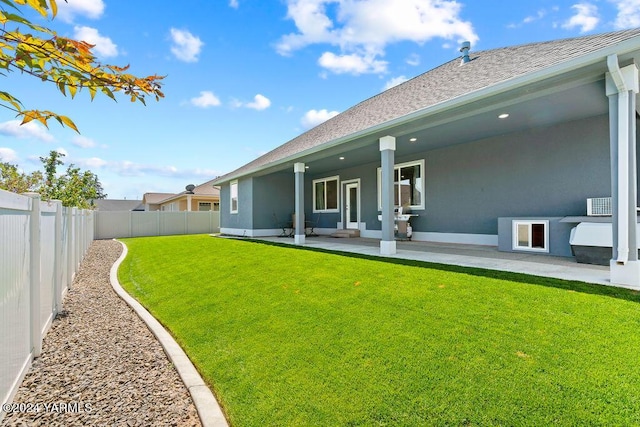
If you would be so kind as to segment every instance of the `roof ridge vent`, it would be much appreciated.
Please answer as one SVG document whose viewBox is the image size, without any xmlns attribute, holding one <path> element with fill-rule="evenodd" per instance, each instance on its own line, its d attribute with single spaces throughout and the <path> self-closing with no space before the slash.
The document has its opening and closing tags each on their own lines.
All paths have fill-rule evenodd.
<svg viewBox="0 0 640 427">
<path fill-rule="evenodd" d="M 471 45 L 470 41 L 463 41 L 462 44 L 460 48 L 460 52 L 462 52 L 462 56 L 461 65 L 470 62 L 469 52 Z"/>
</svg>

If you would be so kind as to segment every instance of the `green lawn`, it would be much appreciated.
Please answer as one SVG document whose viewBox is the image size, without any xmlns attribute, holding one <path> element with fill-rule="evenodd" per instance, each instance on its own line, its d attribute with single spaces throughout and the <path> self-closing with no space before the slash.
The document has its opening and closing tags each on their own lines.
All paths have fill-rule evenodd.
<svg viewBox="0 0 640 427">
<path fill-rule="evenodd" d="M 233 426 L 471 425 L 475 426 L 512 425 L 640 425 L 640 296 L 637 292 L 529 276 L 413 262 L 391 261 L 198 235 L 124 239 L 130 251 L 118 274 L 121 284 L 171 330 L 214 391 Z"/>
</svg>

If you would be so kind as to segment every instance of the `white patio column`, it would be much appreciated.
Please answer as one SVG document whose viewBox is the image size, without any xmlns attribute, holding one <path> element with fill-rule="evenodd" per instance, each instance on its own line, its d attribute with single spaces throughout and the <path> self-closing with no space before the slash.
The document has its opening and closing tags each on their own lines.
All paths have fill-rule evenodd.
<svg viewBox="0 0 640 427">
<path fill-rule="evenodd" d="M 382 212 L 381 210 L 382 239 L 380 243 L 380 253 L 383 255 L 391 255 L 396 253 L 396 243 L 394 235 L 394 209 L 395 205 L 394 198 L 394 171 L 395 157 L 396 141 L 395 137 L 390 136 L 386 136 L 379 139 L 380 150 L 381 154 L 381 196 Z"/>
<path fill-rule="evenodd" d="M 620 68 L 616 54 L 606 58 L 609 71 L 606 75 L 606 93 L 609 98 L 610 141 L 612 196 L 612 236 L 613 246 L 610 264 L 610 279 L 612 283 L 640 290 L 640 261 L 638 261 L 638 246 L 636 234 L 637 224 L 637 177 L 636 154 L 636 128 L 635 124 L 636 106 L 636 95 L 639 91 L 639 77 L 638 68 L 633 64 Z"/>
<path fill-rule="evenodd" d="M 305 234 L 304 211 L 304 181 L 305 163 L 294 163 L 295 185 L 295 224 L 293 224 L 294 228 L 294 242 L 298 245 L 305 245 Z"/>
<path fill-rule="evenodd" d="M 187 209 L 185 209 L 189 212 L 192 211 L 192 197 L 191 195 L 187 195 Z"/>
</svg>

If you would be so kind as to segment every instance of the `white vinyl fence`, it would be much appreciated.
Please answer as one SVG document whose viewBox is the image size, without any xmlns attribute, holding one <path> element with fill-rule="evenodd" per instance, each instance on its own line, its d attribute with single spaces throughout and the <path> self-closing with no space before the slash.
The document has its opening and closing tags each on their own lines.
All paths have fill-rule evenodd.
<svg viewBox="0 0 640 427">
<path fill-rule="evenodd" d="M 175 235 L 215 233 L 219 232 L 219 211 L 184 211 L 178 212 L 156 211 L 149 212 L 131 211 L 95 211 L 95 239 L 102 239 L 132 237 Z"/>
<path fill-rule="evenodd" d="M 42 202 L 39 195 L 20 195 L 0 190 L 0 404 L 10 402 L 28 370 L 34 357 L 38 357 L 41 352 L 43 339 L 56 315 L 61 312 L 63 296 L 71 285 L 75 273 L 93 238 L 93 211 L 62 207 L 60 201 Z"/>
</svg>

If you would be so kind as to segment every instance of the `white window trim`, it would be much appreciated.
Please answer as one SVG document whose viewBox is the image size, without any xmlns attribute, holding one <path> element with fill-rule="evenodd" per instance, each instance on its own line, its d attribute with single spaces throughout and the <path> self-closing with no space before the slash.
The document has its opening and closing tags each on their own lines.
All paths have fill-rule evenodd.
<svg viewBox="0 0 640 427">
<path fill-rule="evenodd" d="M 313 197 L 312 201 L 313 213 L 340 213 L 340 198 L 341 192 L 339 175 L 328 177 L 312 180 L 312 189 Z M 333 181 L 334 179 L 337 183 L 337 208 L 333 209 L 322 209 L 320 210 L 316 209 L 316 183 L 321 182 Z M 325 184 L 325 205 L 326 203 L 326 186 Z"/>
<path fill-rule="evenodd" d="M 233 214 L 238 214 L 239 202 L 238 198 L 239 200 L 238 194 L 239 196 L 239 189 L 238 182 L 239 181 L 235 180 L 230 182 L 230 213 Z M 233 188 L 234 184 L 236 187 L 236 208 L 234 211 L 233 206 Z"/>
<path fill-rule="evenodd" d="M 394 165 L 394 174 L 396 169 L 400 169 L 400 168 L 419 165 L 421 169 L 421 180 L 422 184 L 421 193 L 421 203 L 418 205 L 412 205 L 409 207 L 413 210 L 425 210 L 425 205 L 426 193 L 425 195 L 426 185 L 425 160 L 421 159 L 419 160 L 413 161 L 397 164 Z M 378 206 L 378 210 L 381 211 L 382 209 L 381 181 L 381 167 L 377 167 L 377 188 Z"/>
<path fill-rule="evenodd" d="M 549 253 L 549 220 L 512 220 L 512 249 L 519 251 L 525 251 L 543 253 Z M 545 248 L 537 248 L 531 247 L 531 226 L 534 224 L 540 224 L 544 225 L 544 238 Z M 518 233 L 517 233 L 519 225 L 529 225 L 529 242 L 528 246 L 520 246 L 518 240 Z"/>
</svg>

